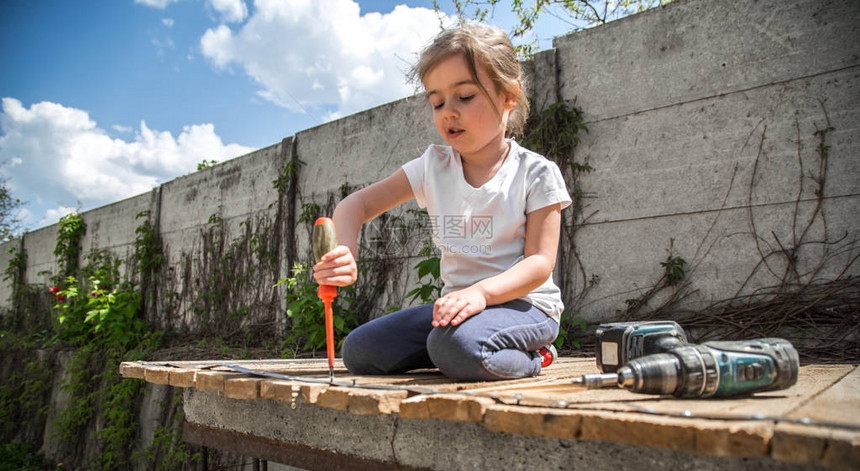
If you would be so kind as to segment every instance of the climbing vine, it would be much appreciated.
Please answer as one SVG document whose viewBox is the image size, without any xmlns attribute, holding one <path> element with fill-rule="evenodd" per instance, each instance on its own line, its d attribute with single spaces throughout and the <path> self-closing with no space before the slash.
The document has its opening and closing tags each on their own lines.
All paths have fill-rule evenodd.
<svg viewBox="0 0 860 471">
<path fill-rule="evenodd" d="M 62 217 L 59 222 L 59 227 L 54 254 L 58 259 L 59 273 L 58 275 L 61 279 L 73 275 L 77 272 L 81 253 L 81 240 L 86 232 L 87 226 L 80 214 L 75 212 Z"/>
</svg>

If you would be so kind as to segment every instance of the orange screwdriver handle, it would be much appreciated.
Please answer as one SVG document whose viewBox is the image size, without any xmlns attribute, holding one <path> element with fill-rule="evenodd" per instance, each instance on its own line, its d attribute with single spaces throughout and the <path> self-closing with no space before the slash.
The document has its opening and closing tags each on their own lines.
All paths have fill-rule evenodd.
<svg viewBox="0 0 860 471">
<path fill-rule="evenodd" d="M 322 217 L 317 219 L 314 225 L 312 240 L 312 246 L 314 257 L 318 264 L 323 255 L 334 249 L 337 245 L 337 240 L 334 223 L 330 218 Z M 333 371 L 335 354 L 332 301 L 337 295 L 337 290 L 335 286 L 325 285 L 320 285 L 318 291 L 318 297 L 323 301 L 325 310 L 325 323 L 327 355 L 330 371 Z"/>
</svg>

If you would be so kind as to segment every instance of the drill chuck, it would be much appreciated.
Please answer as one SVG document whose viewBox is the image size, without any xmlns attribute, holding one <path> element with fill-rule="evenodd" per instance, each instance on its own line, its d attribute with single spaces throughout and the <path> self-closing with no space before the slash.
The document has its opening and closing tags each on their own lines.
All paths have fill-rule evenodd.
<svg viewBox="0 0 860 471">
<path fill-rule="evenodd" d="M 618 370 L 618 382 L 619 386 L 637 393 L 668 395 L 674 395 L 678 397 L 710 397 L 714 395 L 720 378 L 715 359 L 704 345 L 691 345 L 678 348 L 669 353 L 650 355 L 633 360 Z"/>
</svg>

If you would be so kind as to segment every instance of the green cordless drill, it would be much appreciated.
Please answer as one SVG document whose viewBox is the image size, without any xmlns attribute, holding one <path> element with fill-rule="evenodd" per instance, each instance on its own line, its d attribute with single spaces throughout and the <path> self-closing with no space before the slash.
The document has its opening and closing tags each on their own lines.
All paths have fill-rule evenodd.
<svg viewBox="0 0 860 471">
<path fill-rule="evenodd" d="M 591 389 L 617 386 L 637 393 L 671 395 L 681 398 L 704 398 L 734 396 L 788 388 L 796 383 L 799 369 L 798 354 L 792 345 L 784 339 L 770 338 L 742 341 L 712 341 L 699 345 L 687 344 L 684 330 L 673 321 L 656 321 L 603 324 L 597 331 L 596 355 L 597 365 L 603 374 L 588 374 L 574 380 L 575 384 Z"/>
</svg>

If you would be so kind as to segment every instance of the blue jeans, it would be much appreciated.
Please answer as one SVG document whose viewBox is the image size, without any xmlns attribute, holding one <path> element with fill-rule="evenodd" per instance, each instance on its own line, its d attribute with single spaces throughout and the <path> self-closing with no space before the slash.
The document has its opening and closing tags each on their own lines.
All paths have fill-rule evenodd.
<svg viewBox="0 0 860 471">
<path fill-rule="evenodd" d="M 348 335 L 342 346 L 342 357 L 347 368 L 353 374 L 376 375 L 396 374 L 415 369 L 438 367 L 443 374 L 457 380 L 498 380 L 535 376 L 541 372 L 541 357 L 535 352 L 553 341 L 558 334 L 559 324 L 543 312 L 523 300 L 515 300 L 504 304 L 488 307 L 482 312 L 469 318 L 458 326 L 431 327 L 433 304 L 417 306 L 386 315 L 359 326 Z"/>
</svg>

